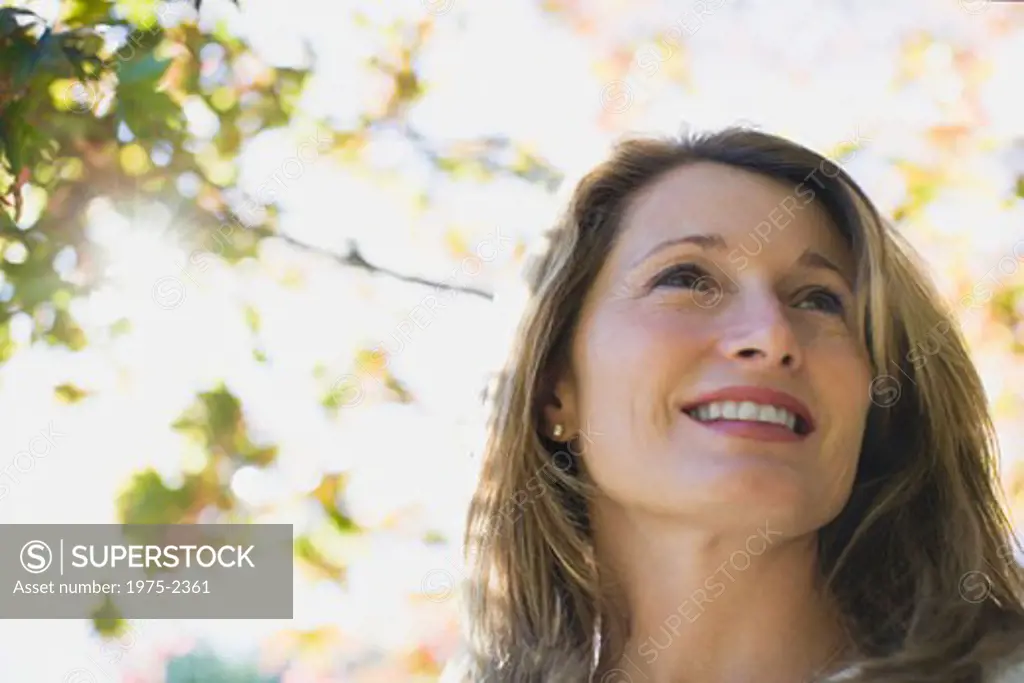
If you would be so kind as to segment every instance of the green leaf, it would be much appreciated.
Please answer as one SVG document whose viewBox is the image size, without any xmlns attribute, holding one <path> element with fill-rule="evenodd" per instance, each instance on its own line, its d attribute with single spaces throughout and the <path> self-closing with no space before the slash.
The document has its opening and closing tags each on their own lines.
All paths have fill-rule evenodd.
<svg viewBox="0 0 1024 683">
<path fill-rule="evenodd" d="M 131 23 L 137 26 L 145 28 L 151 27 L 157 25 L 158 20 L 157 9 L 157 3 L 152 0 L 118 0 L 117 4 L 118 13 Z"/>
<path fill-rule="evenodd" d="M 271 464 L 276 460 L 279 450 L 277 446 L 272 446 L 258 447 L 251 444 L 246 444 L 238 449 L 236 452 L 244 464 L 265 467 Z"/>
<path fill-rule="evenodd" d="M 174 524 L 181 523 L 196 500 L 199 489 L 198 481 L 190 476 L 180 488 L 169 488 L 158 473 L 152 469 L 147 469 L 135 475 L 124 492 L 119 497 L 117 503 L 120 521 L 127 524 Z"/>
<path fill-rule="evenodd" d="M 91 618 L 97 632 L 102 636 L 108 637 L 117 635 L 123 631 L 126 623 L 123 618 L 120 610 L 113 601 L 110 595 L 104 595 L 96 609 L 92 611 Z"/>
<path fill-rule="evenodd" d="M 0 207 L 0 236 L 5 235 L 12 236 L 19 235 L 20 231 L 13 219 L 6 210 Z M 2 138 L 2 130 L 0 130 L 0 138 Z M 0 183 L 2 183 L 2 179 L 0 179 Z"/>
<path fill-rule="evenodd" d="M 347 573 L 346 568 L 338 564 L 318 547 L 308 535 L 297 536 L 294 542 L 294 552 L 296 559 L 304 561 L 308 568 L 320 574 L 323 578 L 339 582 L 344 581 Z"/>
<path fill-rule="evenodd" d="M 55 77 L 67 77 L 73 75 L 74 71 L 66 53 L 65 54 L 62 38 L 48 31 L 41 38 L 36 49 L 34 69 L 37 73 L 44 72 L 46 82 L 51 81 Z"/>
<path fill-rule="evenodd" d="M 199 681 L 215 681 L 219 683 L 281 683 L 281 678 L 276 675 L 269 675 L 262 673 L 257 665 L 234 661 L 223 660 L 204 647 L 184 655 L 176 656 L 169 660 L 161 680 L 166 680 L 166 683 L 195 683 Z"/>
<path fill-rule="evenodd" d="M 66 404 L 73 404 L 81 401 L 90 395 L 89 392 L 69 383 L 65 383 L 55 387 L 54 392 L 60 402 Z"/>
<path fill-rule="evenodd" d="M 129 88 L 119 88 L 117 112 L 135 135 L 139 138 L 161 138 L 179 142 L 185 127 L 185 121 L 183 113 L 176 103 L 165 93 L 156 91 L 146 85 L 136 85 Z"/>
<path fill-rule="evenodd" d="M 20 8 L 2 7 L 0 10 L 0 38 L 8 38 L 27 37 L 27 31 L 24 25 L 16 18 L 20 16 L 24 18 L 34 19 L 38 21 L 43 21 L 40 17 L 32 11 Z"/>
<path fill-rule="evenodd" d="M 187 435 L 203 448 L 213 449 L 241 464 L 264 466 L 271 464 L 278 457 L 277 445 L 255 444 L 250 440 L 239 400 L 222 385 L 212 391 L 200 393 L 196 400 L 172 425 L 173 429 Z"/>
<path fill-rule="evenodd" d="M 10 89 L 17 94 L 27 88 L 33 75 L 37 58 L 37 46 L 27 41 L 15 41 L 5 52 L 4 59 L 9 69 L 10 79 Z"/>
<path fill-rule="evenodd" d="M 432 545 L 443 545 L 448 542 L 447 538 L 443 532 L 435 530 L 429 530 L 424 533 L 424 535 L 422 539 L 425 544 Z"/>
<path fill-rule="evenodd" d="M 111 19 L 111 12 L 114 6 L 113 0 L 67 0 L 64 4 L 64 8 L 61 19 L 62 23 L 68 26 L 91 26 Z"/>
<path fill-rule="evenodd" d="M 361 529 L 352 518 L 346 515 L 336 508 L 328 508 L 326 511 L 327 515 L 338 530 L 343 533 L 351 533 L 360 531 Z"/>
<path fill-rule="evenodd" d="M 206 431 L 210 442 L 217 442 L 231 440 L 242 418 L 240 403 L 236 397 L 222 385 L 213 390 L 199 394 L 198 400 L 173 427 L 177 429 L 179 424 L 201 425 Z"/>
<path fill-rule="evenodd" d="M 12 102 L 3 113 L 0 123 L 2 127 L 0 142 L 4 144 L 4 151 L 9 162 L 12 175 L 18 176 L 25 167 L 32 167 L 41 160 L 52 156 L 60 147 L 52 136 L 34 126 L 33 103 L 23 98 Z"/>
<path fill-rule="evenodd" d="M 249 328 L 253 333 L 257 333 L 260 331 L 261 321 L 258 310 L 253 305 L 246 305 L 244 308 L 244 312 L 246 323 Z"/>
<path fill-rule="evenodd" d="M 88 339 L 83 329 L 76 323 L 68 312 L 64 310 L 57 310 L 55 320 L 52 328 L 43 338 L 51 345 L 66 347 L 73 351 L 80 351 L 88 345 Z"/>
<path fill-rule="evenodd" d="M 212 216 L 219 222 L 216 224 L 204 225 L 202 231 L 196 235 L 197 242 L 206 250 L 217 254 L 220 258 L 229 263 L 235 263 L 244 258 L 257 256 L 260 244 L 260 238 L 256 232 L 246 227 L 240 216 L 230 213 L 224 215 Z"/>
<path fill-rule="evenodd" d="M 171 60 L 160 60 L 155 57 L 152 52 L 148 52 L 136 58 L 119 62 L 117 72 L 119 83 L 124 86 L 147 84 L 153 86 L 161 80 L 171 64 Z"/>
<path fill-rule="evenodd" d="M 14 353 L 17 347 L 11 339 L 9 325 L 5 319 L 0 326 L 0 363 L 7 361 Z"/>
<path fill-rule="evenodd" d="M 121 318 L 110 325 L 109 332 L 112 337 L 117 337 L 122 336 L 128 333 L 132 330 L 132 322 L 127 318 Z"/>
</svg>

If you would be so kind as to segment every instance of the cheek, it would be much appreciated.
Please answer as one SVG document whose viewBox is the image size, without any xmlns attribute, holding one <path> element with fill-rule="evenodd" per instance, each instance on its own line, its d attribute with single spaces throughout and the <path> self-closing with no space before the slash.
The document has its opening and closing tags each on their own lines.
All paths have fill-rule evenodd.
<svg viewBox="0 0 1024 683">
<path fill-rule="evenodd" d="M 863 349 L 854 338 L 836 336 L 827 343 L 813 345 L 807 354 L 808 372 L 815 389 L 814 394 L 827 415 L 829 422 L 823 443 L 822 464 L 826 471 L 823 475 L 835 483 L 827 489 L 838 495 L 847 493 L 854 479 L 871 400 L 872 375 L 870 364 Z"/>
<path fill-rule="evenodd" d="M 623 477 L 634 483 L 644 478 L 643 472 L 656 472 L 653 459 L 662 448 L 666 434 L 671 433 L 673 419 L 678 419 L 674 406 L 686 379 L 697 366 L 695 362 L 701 353 L 701 343 L 693 329 L 678 312 L 633 310 L 603 312 L 595 316 L 586 328 L 582 328 L 574 350 L 580 420 L 595 436 L 586 443 L 586 455 L 596 478 L 608 481 Z"/>
<path fill-rule="evenodd" d="M 682 380 L 693 368 L 705 345 L 700 331 L 708 328 L 697 324 L 693 318 L 672 310 L 635 307 L 631 311 L 611 310 L 597 314 L 580 331 L 575 350 L 575 365 L 580 375 L 578 379 L 583 390 L 582 403 L 596 407 L 602 403 L 631 401 L 638 396 L 660 401 L 667 405 L 670 395 L 680 389 Z M 625 390 L 629 386 L 639 395 Z"/>
<path fill-rule="evenodd" d="M 835 335 L 821 338 L 819 342 L 811 345 L 807 353 L 809 375 L 815 388 L 815 395 L 821 399 L 830 415 L 851 429 L 862 428 L 863 422 L 871 403 L 872 377 L 870 363 L 862 346 L 854 337 Z"/>
</svg>

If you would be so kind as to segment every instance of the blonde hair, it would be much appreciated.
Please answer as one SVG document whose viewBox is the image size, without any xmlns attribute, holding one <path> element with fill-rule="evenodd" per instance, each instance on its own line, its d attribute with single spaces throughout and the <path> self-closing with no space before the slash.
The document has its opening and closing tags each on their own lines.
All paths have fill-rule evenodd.
<svg viewBox="0 0 1024 683">
<path fill-rule="evenodd" d="M 728 164 L 810 191 L 844 236 L 856 258 L 860 324 L 876 378 L 891 375 L 899 399 L 887 407 L 872 403 L 851 498 L 841 514 L 819 532 L 819 567 L 826 586 L 839 604 L 861 659 L 845 683 L 956 682 L 981 681 L 982 669 L 1001 660 L 1024 642 L 1024 570 L 1013 561 L 1014 540 L 999 489 L 994 434 L 981 382 L 961 337 L 917 263 L 912 250 L 882 218 L 856 183 L 840 167 L 810 150 L 779 137 L 751 130 L 730 129 L 679 139 L 648 138 L 625 141 L 576 185 L 563 215 L 548 235 L 550 248 L 527 266 L 530 296 L 503 372 L 495 386 L 479 484 L 468 515 L 465 542 L 470 581 L 465 590 L 465 651 L 452 667 L 463 683 L 581 683 L 593 674 L 596 627 L 600 623 L 601 665 L 616 661 L 630 629 L 599 591 L 599 571 L 591 538 L 587 502 L 592 486 L 577 451 L 566 452 L 542 435 L 538 412 L 554 368 L 564 367 L 584 298 L 615 241 L 626 208 L 639 191 L 678 166 L 701 161 Z M 983 571 L 985 599 L 961 595 L 964 579 Z M 930 333 L 943 329 L 941 350 L 922 358 L 920 351 Z"/>
</svg>

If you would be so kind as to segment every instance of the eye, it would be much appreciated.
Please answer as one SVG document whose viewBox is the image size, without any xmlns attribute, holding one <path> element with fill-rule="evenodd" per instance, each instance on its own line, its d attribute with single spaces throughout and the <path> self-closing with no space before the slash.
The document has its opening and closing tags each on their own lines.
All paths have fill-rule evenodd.
<svg viewBox="0 0 1024 683">
<path fill-rule="evenodd" d="M 665 269 L 655 277 L 651 286 L 652 288 L 663 287 L 674 287 L 694 290 L 702 293 L 721 290 L 721 286 L 715 278 L 708 274 L 706 270 L 692 263 L 673 265 Z"/>
<path fill-rule="evenodd" d="M 826 288 L 822 287 L 811 290 L 797 305 L 798 308 L 808 308 L 835 315 L 844 315 L 845 309 L 842 298 L 834 292 Z"/>
</svg>

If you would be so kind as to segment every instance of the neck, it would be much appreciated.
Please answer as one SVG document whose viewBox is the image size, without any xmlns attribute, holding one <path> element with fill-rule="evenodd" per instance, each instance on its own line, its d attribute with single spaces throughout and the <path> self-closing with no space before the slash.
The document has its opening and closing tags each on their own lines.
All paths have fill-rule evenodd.
<svg viewBox="0 0 1024 683">
<path fill-rule="evenodd" d="M 619 640 L 625 644 L 618 662 L 609 664 L 608 669 L 622 669 L 621 680 L 639 683 L 727 683 L 756 680 L 760 683 L 798 683 L 835 666 L 846 641 L 835 606 L 823 592 L 818 579 L 816 535 L 789 537 L 771 525 L 771 520 L 728 531 L 683 526 L 679 520 L 641 515 L 603 501 L 595 506 L 593 518 L 597 551 L 605 571 L 604 587 L 629 617 L 629 631 Z"/>
</svg>

